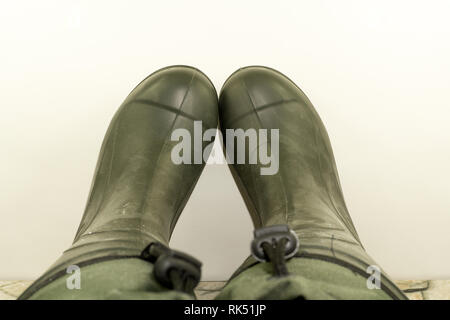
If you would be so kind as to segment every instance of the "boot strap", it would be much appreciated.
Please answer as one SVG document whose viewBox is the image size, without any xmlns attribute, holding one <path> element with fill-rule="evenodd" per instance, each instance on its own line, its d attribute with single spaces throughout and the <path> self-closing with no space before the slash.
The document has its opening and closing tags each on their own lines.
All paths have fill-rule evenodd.
<svg viewBox="0 0 450 320">
<path fill-rule="evenodd" d="M 299 240 L 296 234 L 286 225 L 274 225 L 266 227 L 260 228 L 254 231 L 254 238 L 251 245 L 251 251 L 254 258 L 261 262 L 272 262 L 275 269 L 275 273 L 279 276 L 288 275 L 288 274 L 285 262 L 296 254 L 299 248 Z"/>
<path fill-rule="evenodd" d="M 158 242 L 156 242 L 148 245 L 141 253 L 141 258 L 154 264 L 153 273 L 155 278 L 159 283 L 168 288 L 189 293 L 193 293 L 193 290 L 199 282 L 201 277 L 201 262 L 193 257 L 180 251 L 173 250 Z"/>
</svg>

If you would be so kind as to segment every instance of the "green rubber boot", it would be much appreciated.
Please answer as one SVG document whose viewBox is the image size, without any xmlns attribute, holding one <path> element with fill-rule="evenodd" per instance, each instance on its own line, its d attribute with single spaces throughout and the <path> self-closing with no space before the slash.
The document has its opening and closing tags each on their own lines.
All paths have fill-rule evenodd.
<svg viewBox="0 0 450 320">
<path fill-rule="evenodd" d="M 174 227 L 205 165 L 205 161 L 188 164 L 175 164 L 171 157 L 173 147 L 180 142 L 171 140 L 175 128 L 194 133 L 195 121 L 202 121 L 203 130 L 217 128 L 218 118 L 217 93 L 209 79 L 200 70 L 184 66 L 173 66 L 159 70 L 146 78 L 127 97 L 113 118 L 104 139 L 86 208 L 72 246 L 37 280 L 18 299 L 106 299 L 110 298 L 157 299 L 193 299 L 193 289 L 200 277 L 200 262 L 185 254 L 167 248 Z M 191 144 L 191 153 L 206 146 L 205 142 L 198 145 Z M 74 271 L 79 271 L 80 279 L 76 281 Z"/>
<path fill-rule="evenodd" d="M 227 299 L 405 299 L 404 294 L 377 265 L 364 250 L 346 207 L 339 180 L 331 145 L 325 128 L 313 106 L 303 92 L 289 79 L 275 70 L 263 67 L 247 67 L 237 71 L 225 82 L 219 98 L 219 113 L 220 125 L 229 162 L 234 162 L 229 167 L 251 215 L 255 229 L 255 238 L 252 244 L 252 254 L 233 275 L 218 298 Z M 239 153 L 239 141 L 235 129 L 243 129 L 246 136 L 245 150 L 247 161 L 239 163 L 235 155 Z M 260 129 L 266 129 L 267 145 L 263 139 Z M 258 144 L 251 146 L 251 139 L 259 136 Z M 260 156 L 256 164 L 248 163 Z M 252 129 L 257 129 L 252 137 Z"/>
</svg>

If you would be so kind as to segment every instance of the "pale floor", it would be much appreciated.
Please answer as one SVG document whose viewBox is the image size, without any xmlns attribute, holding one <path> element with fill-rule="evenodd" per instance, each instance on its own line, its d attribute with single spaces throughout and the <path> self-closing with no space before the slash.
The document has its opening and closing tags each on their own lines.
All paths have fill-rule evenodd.
<svg viewBox="0 0 450 320">
<path fill-rule="evenodd" d="M 415 300 L 450 300 L 450 280 L 404 280 L 400 281 L 396 281 L 397 285 L 401 288 L 410 299 Z M 33 281 L 23 281 L 19 280 L 15 281 L 0 281 L 0 300 L 15 300 Z M 218 294 L 226 282 L 201 282 L 197 288 L 196 291 L 197 298 L 201 300 L 209 300 L 214 298 Z"/>
</svg>

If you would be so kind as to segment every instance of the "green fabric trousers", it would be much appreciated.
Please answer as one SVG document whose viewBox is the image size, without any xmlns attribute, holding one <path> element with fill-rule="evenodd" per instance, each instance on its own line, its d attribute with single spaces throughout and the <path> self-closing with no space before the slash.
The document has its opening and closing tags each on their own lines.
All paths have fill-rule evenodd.
<svg viewBox="0 0 450 320">
<path fill-rule="evenodd" d="M 55 280 L 39 290 L 28 299 L 32 300 L 76 300 L 80 299 L 85 300 L 131 299 L 148 300 L 171 299 L 171 300 L 194 299 L 192 295 L 168 289 L 157 282 L 153 275 L 153 264 L 137 258 L 126 258 L 124 259 L 117 259 L 88 265 L 80 268 L 79 276 L 80 274 L 79 288 L 73 288 L 72 284 L 74 274 L 68 274 Z"/>
<path fill-rule="evenodd" d="M 256 299 L 285 300 L 299 299 L 316 300 L 327 300 L 331 299 L 348 300 L 378 300 L 393 299 L 381 289 L 369 289 L 367 286 L 367 278 L 344 267 L 330 262 L 315 259 L 305 258 L 293 258 L 287 262 L 287 267 L 290 275 L 283 277 L 274 277 L 271 263 L 259 263 L 241 273 L 231 280 L 217 297 L 217 299 L 237 299 L 252 300 Z"/>
<path fill-rule="evenodd" d="M 317 300 L 338 299 L 368 299 L 372 300 L 391 299 L 383 290 L 373 289 L 368 289 L 366 278 L 346 268 L 330 262 L 306 258 L 293 258 L 286 264 L 291 275 L 279 278 L 273 276 L 272 266 L 268 263 L 259 263 L 244 271 L 229 282 L 216 299 L 280 299 L 284 300 L 299 299 Z M 106 261 L 80 268 L 80 288 L 69 289 L 68 283 L 72 282 L 73 274 L 68 274 L 55 280 L 32 295 L 30 299 L 60 300 L 85 299 L 126 299 L 155 300 L 162 299 L 175 300 L 195 299 L 192 295 L 165 288 L 154 279 L 152 272 L 153 268 L 152 264 L 135 258 Z"/>
</svg>

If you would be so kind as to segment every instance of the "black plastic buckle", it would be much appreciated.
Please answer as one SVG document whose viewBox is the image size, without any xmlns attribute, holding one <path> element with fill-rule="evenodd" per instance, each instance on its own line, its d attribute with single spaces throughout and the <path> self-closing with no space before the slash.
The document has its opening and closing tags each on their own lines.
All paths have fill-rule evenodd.
<svg viewBox="0 0 450 320">
<path fill-rule="evenodd" d="M 167 287 L 173 289 L 173 284 L 169 274 L 174 270 L 178 270 L 184 279 L 191 278 L 193 281 L 195 287 L 201 279 L 201 268 L 202 264 L 200 261 L 189 255 L 179 251 L 171 249 L 160 243 L 156 242 L 146 247 L 141 254 L 141 258 L 155 264 L 153 270 L 155 278 L 158 282 Z"/>
<path fill-rule="evenodd" d="M 262 246 L 264 242 L 271 244 L 275 243 L 285 238 L 287 239 L 285 253 L 285 258 L 286 260 L 294 256 L 297 252 L 299 248 L 299 240 L 295 232 L 288 227 L 288 225 L 274 225 L 265 227 L 254 230 L 254 238 L 251 244 L 251 253 L 255 259 L 261 262 L 266 262 L 267 258 Z"/>
</svg>

